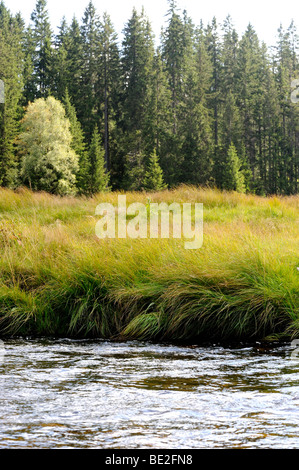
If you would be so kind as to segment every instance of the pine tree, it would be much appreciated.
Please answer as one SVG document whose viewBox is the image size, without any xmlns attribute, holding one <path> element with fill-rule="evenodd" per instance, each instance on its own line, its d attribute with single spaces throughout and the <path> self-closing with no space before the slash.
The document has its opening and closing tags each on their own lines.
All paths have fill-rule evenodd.
<svg viewBox="0 0 299 470">
<path fill-rule="evenodd" d="M 219 141 L 221 146 L 227 151 L 232 141 L 240 154 L 243 148 L 242 133 L 242 122 L 237 101 L 237 94 L 238 90 L 236 86 L 238 73 L 237 61 L 238 49 L 239 48 L 237 31 L 233 28 L 231 17 L 229 15 L 224 22 L 223 29 L 224 33 L 223 40 L 220 50 L 220 60 L 223 65 L 219 72 L 219 86 L 221 99 L 219 103 Z"/>
<path fill-rule="evenodd" d="M 238 92 L 239 110 L 242 121 L 242 130 L 244 141 L 244 145 L 250 168 L 252 175 L 252 189 L 256 189 L 259 181 L 258 162 L 258 121 L 260 113 L 260 97 L 262 93 L 261 89 L 262 85 L 260 81 L 261 51 L 258 38 L 251 24 L 249 24 L 240 42 L 238 54 L 238 79 L 236 85 Z"/>
<path fill-rule="evenodd" d="M 181 171 L 183 162 L 183 158 L 181 146 L 182 144 L 180 124 L 181 122 L 182 102 L 184 101 L 184 88 L 186 67 L 191 44 L 190 43 L 191 36 L 190 25 L 186 18 L 182 18 L 179 12 L 176 2 L 173 0 L 169 0 L 168 23 L 166 29 L 163 31 L 161 49 L 163 62 L 167 76 L 168 84 L 171 94 L 170 108 L 171 112 L 171 128 L 169 129 L 167 147 L 168 145 L 167 162 L 164 166 L 166 181 L 171 185 L 175 185 L 181 181 Z M 163 157 L 163 161 L 167 159 Z"/>
<path fill-rule="evenodd" d="M 124 174 L 122 184 L 122 189 L 126 190 L 135 191 L 144 190 L 145 170 L 145 157 L 141 152 L 135 151 L 136 152 L 131 152 L 126 155 L 124 159 Z"/>
<path fill-rule="evenodd" d="M 89 149 L 90 173 L 89 178 L 90 182 L 88 188 L 90 193 L 93 194 L 101 191 L 105 191 L 109 189 L 109 174 L 106 169 L 104 156 L 105 154 L 104 150 L 101 144 L 101 140 L 97 126 L 95 126 L 93 132 Z"/>
<path fill-rule="evenodd" d="M 173 134 L 176 135 L 178 130 L 178 117 L 182 91 L 181 86 L 183 79 L 186 55 L 185 28 L 184 23 L 181 17 L 178 13 L 176 2 L 173 0 L 169 0 L 169 4 L 170 8 L 168 12 L 169 21 L 166 29 L 163 33 L 162 42 L 162 56 L 168 76 L 169 84 L 171 90 L 172 100 L 171 104 L 172 108 L 172 116 Z"/>
<path fill-rule="evenodd" d="M 64 98 L 65 91 L 68 87 L 69 78 L 69 72 L 68 68 L 69 64 L 67 58 L 67 52 L 69 37 L 69 31 L 67 23 L 64 16 L 58 29 L 59 31 L 54 40 L 55 47 L 53 51 L 52 71 L 53 73 L 53 82 L 51 91 L 54 96 L 62 102 Z"/>
<path fill-rule="evenodd" d="M 211 24 L 208 24 L 206 31 L 206 43 L 209 56 L 211 61 L 212 67 L 212 80 L 211 87 L 209 95 L 209 105 L 213 113 L 214 142 L 215 153 L 215 157 L 218 151 L 219 141 L 219 117 L 220 95 L 220 71 L 221 67 L 220 52 L 220 44 L 218 32 L 218 25 L 215 17 L 214 17 Z"/>
<path fill-rule="evenodd" d="M 184 74 L 184 78 L 183 89 L 184 99 L 181 104 L 181 118 L 180 131 L 182 138 L 181 152 L 184 159 L 181 168 L 181 181 L 194 184 L 206 184 L 211 179 L 212 165 L 212 152 L 213 146 L 212 123 L 207 101 L 206 95 L 211 85 L 211 64 L 206 46 L 203 40 L 202 31 L 197 31 L 194 46 L 188 54 L 186 58 L 186 70 Z"/>
<path fill-rule="evenodd" d="M 150 82 L 150 75 L 152 70 L 154 53 L 154 47 L 153 38 L 150 25 L 143 12 L 139 15 L 135 9 L 133 9 L 132 15 L 124 29 L 124 38 L 122 46 L 122 59 L 121 57 L 123 80 L 123 94 L 122 98 L 123 106 L 123 128 L 126 133 L 137 133 L 142 130 L 146 114 L 146 106 L 145 108 L 146 97 Z"/>
<path fill-rule="evenodd" d="M 144 188 L 149 191 L 157 191 L 167 188 L 163 180 L 163 172 L 159 164 L 158 157 L 155 150 L 150 156 L 149 161 L 147 168 L 147 171 L 145 172 L 144 183 Z"/>
<path fill-rule="evenodd" d="M 37 85 L 34 72 L 34 63 L 35 47 L 35 43 L 32 28 L 29 24 L 24 33 L 24 45 L 23 43 L 24 51 L 24 70 L 23 74 L 24 80 L 24 89 L 22 102 L 24 107 L 30 102 L 34 101 L 37 95 Z"/>
<path fill-rule="evenodd" d="M 66 115 L 70 122 L 70 131 L 72 135 L 71 147 L 79 157 L 79 169 L 77 175 L 77 186 L 79 193 L 87 193 L 89 184 L 90 174 L 90 162 L 88 156 L 88 154 L 81 124 L 80 123 L 77 118 L 76 110 L 74 106 L 71 102 L 69 94 L 66 88 L 65 95 L 63 100 L 64 108 L 65 106 Z"/>
<path fill-rule="evenodd" d="M 279 105 L 280 109 L 279 116 L 280 121 L 279 132 L 279 145 L 276 152 L 276 157 L 277 185 L 280 192 L 288 194 L 295 191 L 298 186 L 298 177 L 299 173 L 298 166 L 298 109 L 292 104 L 290 99 L 286 99 L 290 93 L 290 85 L 293 79 L 298 77 L 299 70 L 298 51 L 298 38 L 296 34 L 296 29 L 293 22 L 287 30 L 288 31 L 284 31 L 281 24 L 278 30 L 278 38 L 274 62 L 277 69 L 276 78 Z"/>
<path fill-rule="evenodd" d="M 97 125 L 101 117 L 99 99 L 102 91 L 98 76 L 99 63 L 99 59 L 102 49 L 100 30 L 100 19 L 94 5 L 91 0 L 85 9 L 80 30 L 81 43 L 82 47 L 81 51 L 82 55 L 81 61 L 81 78 L 80 89 L 78 94 L 79 100 L 76 104 L 79 119 L 83 127 L 84 133 L 89 144 L 91 141 L 95 125 Z"/>
<path fill-rule="evenodd" d="M 159 155 L 163 155 L 163 160 L 165 156 L 165 165 L 167 165 L 168 142 L 171 125 L 171 95 L 165 71 L 163 65 L 160 50 L 157 48 L 153 62 L 153 66 L 146 98 L 146 109 L 147 111 L 144 124 L 143 134 L 143 138 L 146 154 L 150 154 L 155 150 Z"/>
<path fill-rule="evenodd" d="M 232 142 L 229 147 L 224 165 L 222 176 L 222 181 L 221 188 L 227 190 L 233 190 L 239 192 L 245 192 L 245 185 L 244 176 L 241 170 L 241 163 L 238 157 L 236 149 Z"/>
<path fill-rule="evenodd" d="M 82 86 L 83 68 L 84 57 L 83 56 L 83 40 L 81 36 L 80 27 L 79 23 L 75 17 L 73 17 L 72 21 L 64 38 L 62 43 L 63 47 L 66 51 L 66 79 L 65 79 L 70 97 L 72 102 L 75 107 L 79 121 L 82 123 L 82 113 L 80 114 L 81 107 L 84 105 L 84 97 L 82 103 L 82 94 L 81 90 Z M 65 93 L 65 88 L 63 88 L 63 93 Z"/>
<path fill-rule="evenodd" d="M 117 143 L 113 135 L 113 131 L 119 118 L 120 110 L 119 98 L 121 87 L 120 54 L 118 44 L 118 39 L 110 18 L 105 12 L 100 27 L 100 38 L 102 46 L 99 52 L 99 108 L 101 112 L 101 121 L 103 122 L 104 134 L 103 138 L 105 153 L 105 160 L 107 169 L 110 170 L 113 165 L 110 160 L 114 161 L 114 156 L 117 151 Z"/>
<path fill-rule="evenodd" d="M 32 31 L 33 42 L 34 48 L 32 60 L 34 71 L 34 80 L 37 92 L 36 93 L 36 97 L 45 97 L 49 95 L 53 82 L 53 60 L 52 37 L 52 33 L 48 15 L 46 0 L 37 0 L 35 9 L 32 13 L 31 20 L 33 24 Z"/>
<path fill-rule="evenodd" d="M 18 180 L 18 162 L 15 150 L 15 140 L 19 130 L 19 120 L 22 112 L 21 105 L 23 82 L 24 57 L 22 45 L 23 23 L 17 14 L 14 18 L 1 1 L 0 6 L 0 78 L 4 84 L 4 103 L 0 103 L 0 185 L 15 187 Z"/>
<path fill-rule="evenodd" d="M 122 161 L 120 165 L 123 177 L 122 180 L 122 187 L 127 188 L 131 187 L 137 188 L 141 187 L 144 175 L 144 156 L 147 143 L 146 132 L 151 132 L 148 127 L 149 123 L 148 114 L 151 110 L 147 107 L 150 87 L 152 82 L 152 78 L 154 54 L 154 47 L 153 36 L 150 24 L 143 11 L 139 15 L 134 8 L 132 14 L 124 29 L 124 38 L 122 46 L 121 69 L 122 67 L 122 92 L 120 97 L 121 103 L 122 118 L 119 124 L 121 133 L 119 133 L 122 152 Z M 131 178 L 136 173 L 136 182 Z"/>
</svg>

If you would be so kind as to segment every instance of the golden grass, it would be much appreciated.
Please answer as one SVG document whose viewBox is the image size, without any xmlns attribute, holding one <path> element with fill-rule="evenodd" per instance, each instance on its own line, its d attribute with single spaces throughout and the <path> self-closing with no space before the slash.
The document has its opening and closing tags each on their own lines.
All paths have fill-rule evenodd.
<svg viewBox="0 0 299 470">
<path fill-rule="evenodd" d="M 299 249 L 299 196 L 266 198 L 204 188 L 182 186 L 176 189 L 152 193 L 126 192 L 127 203 L 172 202 L 201 202 L 204 206 L 204 240 L 202 248 L 195 250 L 185 250 L 183 240 L 171 239 L 98 239 L 95 234 L 95 207 L 101 202 L 110 202 L 116 206 L 118 193 L 102 193 L 90 198 L 58 197 L 43 193 L 34 193 L 26 189 L 15 191 L 0 189 L 0 325 L 2 334 L 67 335 L 112 338 L 140 338 L 144 339 L 206 341 L 231 339 L 242 340 L 270 337 L 274 338 L 299 337 Z"/>
</svg>

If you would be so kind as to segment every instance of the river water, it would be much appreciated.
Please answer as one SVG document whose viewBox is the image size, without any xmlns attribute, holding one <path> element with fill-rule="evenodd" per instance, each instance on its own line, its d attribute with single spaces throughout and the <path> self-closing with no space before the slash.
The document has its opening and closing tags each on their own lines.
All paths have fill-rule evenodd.
<svg viewBox="0 0 299 470">
<path fill-rule="evenodd" d="M 0 448 L 83 448 L 128 449 L 257 448 L 299 448 L 299 361 L 290 345 L 282 345 L 266 349 L 260 345 L 231 347 L 213 346 L 206 347 L 192 346 L 188 347 L 135 341 L 121 343 L 105 341 L 91 341 L 60 339 L 8 339 L 4 341 L 4 355 L 0 362 Z"/>
</svg>

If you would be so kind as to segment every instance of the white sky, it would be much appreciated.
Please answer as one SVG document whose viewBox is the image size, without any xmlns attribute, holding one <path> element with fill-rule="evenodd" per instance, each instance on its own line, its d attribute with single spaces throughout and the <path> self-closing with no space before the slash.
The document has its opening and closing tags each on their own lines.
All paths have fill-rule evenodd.
<svg viewBox="0 0 299 470">
<path fill-rule="evenodd" d="M 293 18 L 297 27 L 299 28 L 299 0 L 224 0 L 177 0 L 178 5 L 182 10 L 186 9 L 188 14 L 197 26 L 202 18 L 205 26 L 215 16 L 220 24 L 229 13 L 232 17 L 233 23 L 240 35 L 244 32 L 249 22 L 253 25 L 260 39 L 270 46 L 275 44 L 277 30 L 280 24 L 287 28 Z M 139 12 L 144 5 L 145 12 L 151 22 L 155 34 L 158 40 L 161 28 L 165 21 L 165 15 L 168 9 L 168 0 L 92 0 L 100 15 L 105 11 L 110 15 L 116 31 L 120 33 L 131 15 L 134 5 Z M 80 20 L 89 0 L 48 0 L 47 4 L 52 27 L 55 31 L 64 15 L 69 23 L 74 15 Z M 20 11 L 27 25 L 29 21 L 31 13 L 35 7 L 36 0 L 4 0 L 5 5 L 14 13 Z"/>
</svg>

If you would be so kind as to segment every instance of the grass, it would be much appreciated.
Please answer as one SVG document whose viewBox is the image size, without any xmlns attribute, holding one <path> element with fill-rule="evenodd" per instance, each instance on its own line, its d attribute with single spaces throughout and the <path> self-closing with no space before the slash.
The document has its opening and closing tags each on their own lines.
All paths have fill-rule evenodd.
<svg viewBox="0 0 299 470">
<path fill-rule="evenodd" d="M 34 193 L 24 188 L 16 192 L 0 188 L 0 336 L 26 335 L 57 336 L 204 342 L 217 341 L 250 341 L 260 339 L 291 339 L 299 337 L 299 251 L 298 246 L 299 224 L 299 196 L 285 197 L 261 197 L 186 186 L 155 193 L 126 193 L 128 204 L 135 202 L 187 202 L 202 202 L 204 206 L 204 240 L 202 248 L 195 250 L 186 250 L 182 239 L 98 239 L 95 234 L 95 225 L 99 217 L 95 215 L 95 207 L 101 202 L 109 202 L 117 205 L 117 193 L 99 194 L 91 198 L 62 198 L 43 193 Z"/>
</svg>

